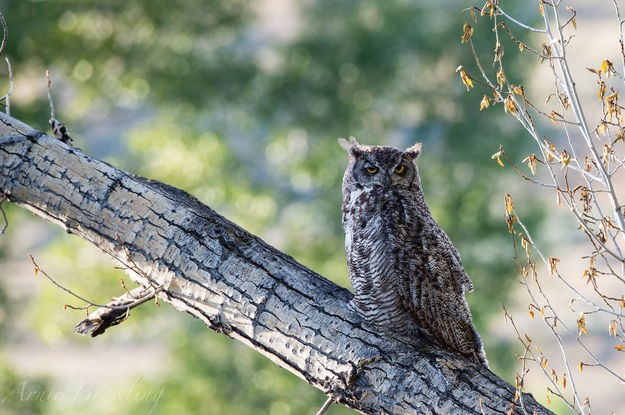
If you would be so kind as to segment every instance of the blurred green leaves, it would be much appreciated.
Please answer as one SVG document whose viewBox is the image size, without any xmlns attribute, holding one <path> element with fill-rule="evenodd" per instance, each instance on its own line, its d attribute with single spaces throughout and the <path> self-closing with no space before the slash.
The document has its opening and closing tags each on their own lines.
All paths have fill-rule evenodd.
<svg viewBox="0 0 625 415">
<path fill-rule="evenodd" d="M 478 95 L 467 94 L 454 69 L 472 59 L 469 50 L 460 46 L 463 18 L 457 1 L 330 1 L 168 0 L 54 1 L 5 0 L 0 5 L 10 28 L 6 54 L 12 59 L 16 85 L 11 114 L 42 129 L 49 117 L 45 91 L 45 68 L 51 68 L 57 118 L 67 125 L 77 147 L 135 173 L 179 187 L 314 270 L 344 286 L 349 286 L 344 258 L 340 182 L 348 158 L 335 139 L 355 135 L 362 143 L 409 146 L 420 140 L 425 144 L 419 164 L 426 199 L 439 223 L 452 237 L 477 288 L 468 298 L 489 354 L 501 352 L 500 344 L 490 347 L 486 324 L 489 316 L 498 311 L 514 278 L 500 199 L 497 165 L 488 157 L 501 142 L 513 152 L 518 131 L 501 127 L 503 115 L 480 116 Z M 169 309 L 179 320 L 174 331 L 150 335 L 171 345 L 172 364 L 164 368 L 162 379 L 146 381 L 143 387 L 166 389 L 155 411 L 163 413 L 313 413 L 323 402 L 322 394 L 240 344 L 208 332 L 196 322 Z M 121 272 L 113 270 L 108 259 L 84 243 L 57 233 L 42 262 L 70 287 L 95 301 L 119 294 Z M 77 341 L 67 333 L 79 316 L 61 309 L 66 300 L 60 292 L 47 286 L 31 310 L 36 330 L 49 341 Z M 157 315 L 146 305 L 127 322 L 104 336 L 136 336 L 141 326 Z M 0 67 L 0 90 L 8 88 L 6 69 Z M 144 405 L 127 412 L 145 413 Z M 506 55 L 516 65 L 512 47 Z"/>
</svg>

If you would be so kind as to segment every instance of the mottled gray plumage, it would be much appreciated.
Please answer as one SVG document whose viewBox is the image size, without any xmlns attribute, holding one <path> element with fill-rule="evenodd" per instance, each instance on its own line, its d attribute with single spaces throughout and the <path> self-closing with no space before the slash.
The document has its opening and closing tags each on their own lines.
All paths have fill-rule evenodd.
<svg viewBox="0 0 625 415">
<path fill-rule="evenodd" d="M 350 142 L 340 139 L 338 143 L 349 152 L 349 163 L 343 179 L 343 224 L 345 231 L 345 245 L 349 274 L 355 295 L 352 305 L 370 325 L 383 332 L 396 332 L 410 335 L 420 332 L 443 347 L 456 351 L 478 363 L 488 366 L 481 339 L 472 323 L 472 317 L 464 295 L 464 290 L 473 291 L 473 284 L 461 264 L 459 254 L 445 233 L 434 220 L 423 198 L 418 172 L 414 161 L 420 153 L 421 143 L 405 150 L 392 147 L 360 145 L 352 136 Z"/>
</svg>

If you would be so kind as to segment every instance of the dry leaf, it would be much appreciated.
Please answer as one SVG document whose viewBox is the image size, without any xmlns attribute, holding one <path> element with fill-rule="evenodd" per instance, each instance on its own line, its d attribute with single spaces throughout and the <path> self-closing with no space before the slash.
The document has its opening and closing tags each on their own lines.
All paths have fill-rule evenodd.
<svg viewBox="0 0 625 415">
<path fill-rule="evenodd" d="M 505 112 L 509 112 L 513 115 L 517 114 L 516 113 L 517 108 L 516 105 L 511 97 L 509 97 L 504 100 L 504 106 Z"/>
<path fill-rule="evenodd" d="M 459 66 L 456 70 L 456 72 L 460 71 L 460 75 L 462 80 L 468 91 L 473 87 L 473 84 L 471 79 L 466 72 L 463 66 Z"/>
<path fill-rule="evenodd" d="M 588 333 L 586 329 L 586 325 L 584 313 L 583 315 L 582 313 L 577 321 L 577 323 L 579 330 L 579 334 L 583 333 L 587 335 L 588 335 Z"/>
<path fill-rule="evenodd" d="M 482 100 L 480 104 L 480 111 L 485 108 L 488 108 L 490 105 L 490 98 L 485 95 L 484 95 Z"/>
<path fill-rule="evenodd" d="M 464 32 L 461 38 L 461 43 L 464 43 L 469 41 L 473 34 L 474 28 L 473 30 L 472 26 L 465 22 L 463 26 L 463 32 Z"/>
<path fill-rule="evenodd" d="M 556 271 L 556 266 L 560 261 L 560 259 L 556 257 L 551 257 L 547 259 L 550 267 L 550 275 L 553 276 Z"/>
</svg>

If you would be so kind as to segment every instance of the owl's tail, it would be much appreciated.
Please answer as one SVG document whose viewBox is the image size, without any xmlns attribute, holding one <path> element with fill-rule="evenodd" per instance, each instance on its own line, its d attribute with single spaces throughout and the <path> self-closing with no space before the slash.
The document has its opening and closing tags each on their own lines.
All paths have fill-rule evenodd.
<svg viewBox="0 0 625 415">
<path fill-rule="evenodd" d="M 487 368 L 489 368 L 489 366 L 483 346 L 483 342 L 477 330 L 473 326 L 474 336 L 474 349 L 472 357 L 472 360 L 482 365 Z"/>
</svg>

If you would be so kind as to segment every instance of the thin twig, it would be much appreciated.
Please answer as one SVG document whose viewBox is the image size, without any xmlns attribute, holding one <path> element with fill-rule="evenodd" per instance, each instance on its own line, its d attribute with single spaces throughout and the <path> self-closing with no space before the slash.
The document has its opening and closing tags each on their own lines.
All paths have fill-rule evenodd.
<svg viewBox="0 0 625 415">
<path fill-rule="evenodd" d="M 512 17 L 506 13 L 504 11 L 498 4 L 494 4 L 494 6 L 498 12 L 499 12 L 505 17 L 512 22 L 525 29 L 534 32 L 541 33 L 545 33 L 545 29 L 538 29 L 528 25 L 524 24 Z"/>
<path fill-rule="evenodd" d="M 323 415 L 325 414 L 327 410 L 333 402 L 332 398 L 330 397 L 329 397 L 324 404 L 316 414 L 317 415 Z"/>
<path fill-rule="evenodd" d="M 93 306 L 101 308 L 106 308 L 120 310 L 126 310 L 130 306 L 117 306 L 101 304 L 96 303 L 86 299 L 60 284 L 54 279 L 47 274 L 35 261 L 33 256 L 29 255 L 32 262 L 35 268 L 35 276 L 40 272 L 50 281 L 56 286 L 62 290 L 66 292 L 72 296 L 82 301 L 88 305 L 84 307 L 74 307 L 66 304 L 66 308 L 79 309 L 84 309 Z M 137 300 L 138 304 L 137 305 L 145 301 L 144 297 Z"/>
<path fill-rule="evenodd" d="M 10 116 L 10 97 L 13 91 L 14 84 L 13 81 L 13 76 L 12 67 L 9 58 L 5 56 L 5 60 L 7 64 L 8 68 L 9 78 L 9 91 L 4 96 L 0 98 L 0 102 L 2 100 L 5 100 L 6 114 Z"/>
<path fill-rule="evenodd" d="M 616 0 L 613 0 L 616 15 L 618 23 L 619 31 L 619 42 L 620 46 L 621 58 L 623 74 L 625 77 L 625 43 L 623 33 L 623 27 L 624 21 L 621 17 L 619 8 Z"/>
<path fill-rule="evenodd" d="M 0 235 L 4 234 L 4 233 L 8 227 L 8 220 L 5 212 L 3 206 L 2 208 L 2 203 L 6 200 L 6 196 L 3 195 L 1 200 L 0 201 L 0 212 L 1 212 L 5 223 L 1 231 L 0 230 Z"/>
<path fill-rule="evenodd" d="M 50 108 L 50 114 L 51 120 L 55 120 L 55 113 L 53 101 L 51 95 L 51 87 L 50 89 L 51 83 L 50 74 L 49 70 L 46 70 L 47 91 Z"/>
<path fill-rule="evenodd" d="M 0 45 L 0 54 L 1 56 L 3 52 L 7 41 L 8 35 L 8 30 L 6 22 L 4 16 L 0 10 L 0 22 L 2 26 L 3 30 L 3 37 L 2 41 Z"/>
</svg>

